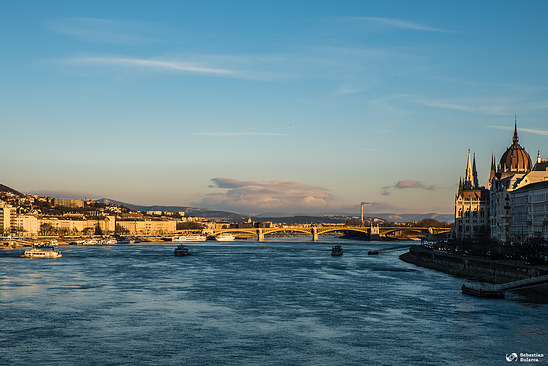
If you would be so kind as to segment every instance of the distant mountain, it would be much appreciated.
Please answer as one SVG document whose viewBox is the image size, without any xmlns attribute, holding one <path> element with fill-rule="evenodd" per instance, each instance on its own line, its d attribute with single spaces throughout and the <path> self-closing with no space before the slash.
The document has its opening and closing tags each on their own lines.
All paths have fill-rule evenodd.
<svg viewBox="0 0 548 366">
<path fill-rule="evenodd" d="M 13 189 L 2 184 L 0 184 L 0 192 L 6 192 L 15 193 L 13 194 L 21 195 L 21 193 Z"/>
<path fill-rule="evenodd" d="M 209 218 L 232 220 L 241 220 L 248 217 L 236 213 L 216 210 L 212 210 L 182 206 L 142 205 L 138 205 L 105 198 L 94 200 L 103 203 L 110 203 L 126 207 L 132 210 L 139 211 L 153 211 L 176 212 L 184 211 L 186 216 L 195 216 Z"/>
<path fill-rule="evenodd" d="M 105 198 L 96 199 L 97 202 L 111 203 L 123 206 L 136 211 L 156 211 L 175 212 L 184 211 L 186 216 L 193 216 L 232 221 L 241 221 L 247 219 L 249 216 L 226 211 L 197 208 L 186 206 L 141 205 L 133 204 Z M 285 222 L 289 224 L 312 223 L 343 223 L 349 219 L 357 219 L 357 214 L 342 213 L 338 214 L 322 215 L 311 215 L 301 214 L 289 215 L 282 213 L 264 213 L 257 215 L 253 215 L 252 219 L 257 222 L 263 222 L 267 221 L 278 222 Z M 453 214 L 442 214 L 434 213 L 418 214 L 374 213 L 368 212 L 367 218 L 373 217 L 392 222 L 397 222 L 418 221 L 431 218 L 443 222 L 453 222 L 454 218 Z M 66 192 L 42 192 L 34 192 L 28 194 L 35 194 L 58 198 L 74 198 L 83 199 L 84 196 L 91 197 L 93 196 L 82 193 Z M 11 192 L 15 194 L 21 194 L 13 189 L 4 185 L 0 184 L 0 191 Z"/>
<path fill-rule="evenodd" d="M 184 211 L 186 216 L 194 216 L 212 219 L 219 219 L 235 221 L 246 220 L 248 216 L 232 212 L 206 209 L 183 206 L 142 205 L 132 204 L 105 198 L 96 200 L 97 202 L 110 203 L 120 205 L 136 211 L 156 211 L 175 212 Z M 273 222 L 284 222 L 289 224 L 324 223 L 343 223 L 350 219 L 356 219 L 357 215 L 320 215 L 316 216 L 310 215 L 301 215 L 264 214 L 251 216 L 252 220 L 258 222 L 272 221 Z M 372 217 L 394 222 L 418 221 L 429 218 L 439 221 L 451 222 L 455 219 L 452 214 L 439 214 L 435 213 L 419 214 L 397 214 L 393 213 L 373 214 L 369 213 L 367 217 Z"/>
<path fill-rule="evenodd" d="M 421 220 L 430 218 L 442 222 L 454 222 L 454 214 L 440 214 L 436 213 L 418 214 L 400 214 L 388 213 L 386 214 L 375 214 L 376 217 L 382 218 L 388 221 L 397 222 L 402 222 L 413 221 L 417 222 Z"/>
<path fill-rule="evenodd" d="M 88 199 L 93 199 L 93 197 L 97 197 L 97 195 L 93 195 L 88 193 L 79 192 L 61 191 L 55 191 L 41 190 L 39 191 L 27 192 L 26 194 L 34 195 L 43 196 L 54 198 L 67 199 L 78 199 L 83 200 Z"/>
</svg>

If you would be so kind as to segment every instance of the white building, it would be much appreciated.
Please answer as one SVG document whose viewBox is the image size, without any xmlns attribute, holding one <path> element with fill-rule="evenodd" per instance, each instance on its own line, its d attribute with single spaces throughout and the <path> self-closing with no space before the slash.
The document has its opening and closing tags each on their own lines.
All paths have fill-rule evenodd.
<svg viewBox="0 0 548 366">
<path fill-rule="evenodd" d="M 523 242 L 533 238 L 548 240 L 548 180 L 546 181 L 529 184 L 512 192 L 511 217 L 512 215 L 511 228 L 511 237 L 513 242 Z"/>
<path fill-rule="evenodd" d="M 5 202 L 0 202 L 0 235 L 9 235 L 14 224 L 14 220 L 16 215 L 16 209 L 10 205 L 3 203 Z"/>
<path fill-rule="evenodd" d="M 491 168 L 490 191 L 490 224 L 491 238 L 503 243 L 521 242 L 537 236 L 540 229 L 540 236 L 546 237 L 546 228 L 542 225 L 537 224 L 533 225 L 530 217 L 534 216 L 536 220 L 545 220 L 540 218 L 544 213 L 535 212 L 544 204 L 540 201 L 540 207 L 532 202 L 543 195 L 536 190 L 542 191 L 544 186 L 535 183 L 548 181 L 548 161 L 540 158 L 540 151 L 534 168 L 529 155 L 520 145 L 517 130 L 517 125 L 515 125 L 513 143 L 502 156 L 496 170 L 493 163 Z"/>
<path fill-rule="evenodd" d="M 40 223 L 37 217 L 29 215 L 19 215 L 14 218 L 13 223 L 16 230 L 19 235 L 28 236 L 34 236 L 39 234 L 40 228 Z"/>
</svg>

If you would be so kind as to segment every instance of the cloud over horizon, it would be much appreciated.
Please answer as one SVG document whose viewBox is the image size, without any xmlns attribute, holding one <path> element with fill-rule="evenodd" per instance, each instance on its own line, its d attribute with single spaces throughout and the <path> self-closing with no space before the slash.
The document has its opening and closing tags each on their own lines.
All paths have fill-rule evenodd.
<svg viewBox="0 0 548 366">
<path fill-rule="evenodd" d="M 436 189 L 434 185 L 427 186 L 420 182 L 415 180 L 409 179 L 405 179 L 399 181 L 395 184 L 391 186 L 383 186 L 382 188 L 381 195 L 386 196 L 391 194 L 393 189 L 417 189 L 433 191 Z"/>
<path fill-rule="evenodd" d="M 262 181 L 258 180 L 243 181 L 235 179 L 222 177 L 211 178 L 213 184 L 208 187 L 226 190 L 222 192 L 210 193 L 202 200 L 201 205 L 214 208 L 252 214 L 272 212 L 303 213 L 314 213 L 335 209 L 334 198 L 326 188 L 303 184 L 298 182 L 283 180 Z"/>
</svg>

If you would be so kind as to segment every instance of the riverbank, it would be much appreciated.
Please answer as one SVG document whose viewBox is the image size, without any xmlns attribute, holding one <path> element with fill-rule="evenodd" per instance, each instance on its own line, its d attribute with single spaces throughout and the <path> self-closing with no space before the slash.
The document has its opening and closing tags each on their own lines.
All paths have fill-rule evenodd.
<svg viewBox="0 0 548 366">
<path fill-rule="evenodd" d="M 488 258 L 461 254 L 438 251 L 416 246 L 411 248 L 409 252 L 403 254 L 399 257 L 402 261 L 423 267 L 432 269 L 467 279 L 492 283 L 503 283 L 548 274 L 548 265 L 533 265 L 525 263 L 521 261 L 507 260 L 493 260 Z"/>
</svg>

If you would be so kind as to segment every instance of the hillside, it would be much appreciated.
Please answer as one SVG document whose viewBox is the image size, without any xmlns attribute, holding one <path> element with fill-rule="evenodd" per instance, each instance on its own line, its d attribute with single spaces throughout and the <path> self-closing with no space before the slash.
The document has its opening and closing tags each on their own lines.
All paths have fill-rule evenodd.
<svg viewBox="0 0 548 366">
<path fill-rule="evenodd" d="M 14 194 L 21 195 L 21 193 L 13 189 L 2 184 L 0 184 L 0 192 L 9 192 Z"/>
</svg>

